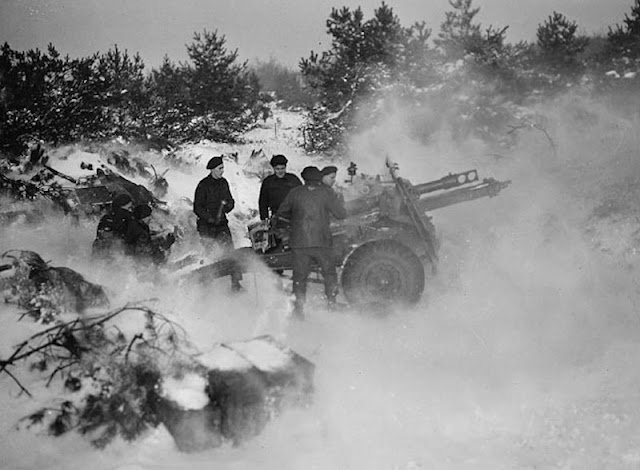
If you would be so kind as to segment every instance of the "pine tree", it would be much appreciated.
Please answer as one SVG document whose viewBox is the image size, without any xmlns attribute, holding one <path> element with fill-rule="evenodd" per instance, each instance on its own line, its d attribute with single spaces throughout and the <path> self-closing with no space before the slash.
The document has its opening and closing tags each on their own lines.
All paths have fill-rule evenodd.
<svg viewBox="0 0 640 470">
<path fill-rule="evenodd" d="M 640 58 L 640 0 L 635 0 L 634 4 L 631 8 L 631 14 L 626 14 L 622 25 L 617 25 L 613 28 L 609 28 L 608 34 L 609 54 L 618 57 L 624 56 L 631 59 L 635 59 Z"/>
<path fill-rule="evenodd" d="M 441 50 L 447 60 L 452 61 L 468 58 L 474 63 L 482 68 L 489 69 L 504 68 L 504 59 L 508 56 L 509 50 L 505 43 L 506 27 L 500 29 L 490 26 L 483 31 L 480 24 L 473 21 L 481 8 L 472 8 L 472 0 L 450 0 L 449 3 L 454 10 L 445 13 L 445 20 L 441 25 L 438 38 L 433 41 Z"/>
<path fill-rule="evenodd" d="M 218 115 L 239 116 L 244 109 L 252 107 L 257 99 L 257 80 L 248 69 L 247 62 L 238 63 L 238 50 L 228 51 L 226 47 L 226 37 L 218 35 L 217 31 L 211 32 L 205 30 L 203 33 L 195 33 L 193 42 L 187 46 L 187 52 L 193 64 L 186 69 L 190 90 L 190 102 L 196 114 L 201 115 L 212 113 Z"/>
<path fill-rule="evenodd" d="M 423 25 L 417 24 L 409 28 L 403 27 L 390 6 L 383 2 L 374 12 L 373 18 L 365 21 L 362 10 L 358 8 L 352 11 L 348 8 L 333 9 L 327 21 L 327 30 L 332 39 L 331 47 L 320 54 L 312 52 L 308 58 L 301 60 L 299 66 L 306 83 L 315 91 L 320 100 L 320 106 L 314 110 L 307 128 L 308 142 L 313 143 L 313 150 L 325 150 L 338 144 L 341 140 L 339 134 L 355 128 L 354 116 L 364 101 L 387 87 L 408 80 L 428 81 L 429 67 L 425 67 L 429 49 L 427 43 L 430 33 Z"/>
<path fill-rule="evenodd" d="M 540 58 L 541 62 L 555 72 L 562 72 L 566 74 L 574 74 L 578 72 L 582 69 L 579 59 L 579 55 L 584 51 L 588 43 L 588 38 L 577 34 L 578 27 L 576 22 L 568 19 L 562 14 L 554 11 L 543 24 L 538 26 L 537 33 L 537 46 L 539 50 Z"/>
<path fill-rule="evenodd" d="M 453 10 L 445 12 L 445 20 L 440 26 L 440 31 L 437 39 L 434 39 L 434 43 L 440 48 L 446 57 L 454 60 L 462 58 L 472 50 L 482 39 L 480 24 L 472 22 L 481 9 L 479 8 L 471 8 L 472 0 L 449 0 L 449 3 Z"/>
<path fill-rule="evenodd" d="M 121 51 L 116 45 L 105 53 L 97 56 L 95 71 L 99 81 L 103 84 L 102 99 L 107 121 L 111 127 L 110 131 L 118 134 L 131 133 L 133 129 L 141 125 L 140 121 L 144 109 L 148 106 L 144 86 L 145 81 L 144 70 L 144 64 L 139 54 L 130 56 L 127 50 Z"/>
</svg>

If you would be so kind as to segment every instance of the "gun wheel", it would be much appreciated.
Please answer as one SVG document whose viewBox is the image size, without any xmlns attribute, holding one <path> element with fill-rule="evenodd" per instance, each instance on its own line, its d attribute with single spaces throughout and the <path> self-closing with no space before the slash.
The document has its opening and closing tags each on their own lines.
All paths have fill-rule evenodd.
<svg viewBox="0 0 640 470">
<path fill-rule="evenodd" d="M 380 240 L 366 243 L 357 248 L 350 254 L 345 263 L 342 272 L 342 284 L 343 292 L 349 303 L 357 305 L 383 305 L 393 303 L 401 303 L 412 304 L 418 302 L 424 290 L 425 284 L 425 276 L 424 267 L 420 259 L 406 245 L 390 240 Z"/>
</svg>

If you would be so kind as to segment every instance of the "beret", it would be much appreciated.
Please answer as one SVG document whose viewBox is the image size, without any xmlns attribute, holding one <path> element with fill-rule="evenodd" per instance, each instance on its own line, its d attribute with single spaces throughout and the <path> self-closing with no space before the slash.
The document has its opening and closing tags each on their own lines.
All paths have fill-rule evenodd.
<svg viewBox="0 0 640 470">
<path fill-rule="evenodd" d="M 286 165 L 288 162 L 287 158 L 283 155 L 282 154 L 278 154 L 276 155 L 275 155 L 271 158 L 270 163 L 272 166 L 281 165 Z"/>
<path fill-rule="evenodd" d="M 142 204 L 135 206 L 133 210 L 133 213 L 136 218 L 141 219 L 150 216 L 152 212 L 152 209 L 146 204 Z"/>
<path fill-rule="evenodd" d="M 119 208 L 131 202 L 132 202 L 132 198 L 127 194 L 125 193 L 121 193 L 114 197 L 112 201 L 112 207 L 115 208 Z"/>
<path fill-rule="evenodd" d="M 320 182 L 322 179 L 322 174 L 318 168 L 314 166 L 305 167 L 301 173 L 302 178 L 307 182 Z"/>
<path fill-rule="evenodd" d="M 223 161 L 222 156 L 215 156 L 208 161 L 206 168 L 210 170 L 214 169 L 223 164 Z"/>
<path fill-rule="evenodd" d="M 333 173 L 337 173 L 337 167 L 333 166 L 325 166 L 321 171 L 321 172 L 323 176 L 328 175 Z"/>
</svg>

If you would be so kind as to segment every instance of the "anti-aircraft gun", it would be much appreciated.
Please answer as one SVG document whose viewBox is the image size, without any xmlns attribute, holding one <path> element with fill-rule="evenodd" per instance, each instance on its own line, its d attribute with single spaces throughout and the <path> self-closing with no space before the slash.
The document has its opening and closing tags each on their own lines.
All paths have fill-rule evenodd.
<svg viewBox="0 0 640 470">
<path fill-rule="evenodd" d="M 480 198 L 495 196 L 509 185 L 511 181 L 498 181 L 492 178 L 479 179 L 476 169 L 447 175 L 437 180 L 413 185 L 408 180 L 398 176 L 398 166 L 387 161 L 390 179 L 362 175 L 356 177 L 357 167 L 352 163 L 348 170 L 350 176 L 343 195 L 348 215 L 346 219 L 332 223 L 334 261 L 339 270 L 343 295 L 352 304 L 364 304 L 397 302 L 414 303 L 420 299 L 425 287 L 426 272 L 436 273 L 438 259 L 438 240 L 429 213 L 437 209 Z M 251 271 L 256 256 L 271 269 L 280 272 L 292 269 L 292 254 L 289 248 L 287 230 L 276 228 L 269 220 L 251 224 L 248 229 L 252 247 L 242 248 L 210 265 L 203 266 L 190 274 L 201 281 L 230 274 L 239 264 L 242 271 Z"/>
</svg>

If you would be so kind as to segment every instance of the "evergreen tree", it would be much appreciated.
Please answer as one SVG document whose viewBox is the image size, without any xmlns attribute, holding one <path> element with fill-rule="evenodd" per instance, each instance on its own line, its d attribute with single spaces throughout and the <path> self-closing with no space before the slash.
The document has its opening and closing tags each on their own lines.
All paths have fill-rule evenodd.
<svg viewBox="0 0 640 470">
<path fill-rule="evenodd" d="M 307 143 L 313 143 L 312 150 L 326 150 L 338 144 L 341 140 L 339 135 L 345 131 L 356 129 L 355 115 L 365 101 L 390 85 L 407 80 L 428 79 L 428 67 L 424 66 L 428 50 L 427 41 L 431 32 L 419 23 L 410 28 L 403 27 L 391 8 L 383 2 L 374 12 L 373 18 L 365 21 L 361 8 L 353 10 L 347 8 L 333 9 L 327 21 L 327 32 L 333 38 L 330 49 L 319 54 L 314 52 L 300 62 L 300 69 L 307 83 L 318 95 L 321 104 L 313 112 L 307 127 Z"/>
<path fill-rule="evenodd" d="M 538 26 L 537 33 L 537 44 L 542 64 L 548 67 L 551 71 L 573 75 L 582 70 L 582 65 L 579 60 L 579 56 L 585 49 L 588 43 L 588 38 L 577 34 L 577 23 L 568 19 L 562 14 L 554 11 L 543 24 Z"/>
<path fill-rule="evenodd" d="M 141 124 L 140 120 L 144 111 L 148 105 L 144 85 L 145 81 L 144 64 L 139 54 L 130 56 L 127 50 L 121 51 L 116 45 L 105 53 L 97 56 L 95 66 L 95 72 L 102 85 L 102 98 L 106 121 L 112 126 L 111 132 L 119 134 L 130 132 L 135 128 L 139 128 Z"/>
<path fill-rule="evenodd" d="M 175 137 L 174 133 L 175 129 L 179 129 L 183 124 L 190 121 L 195 114 L 190 105 L 190 91 L 186 67 L 176 65 L 165 55 L 159 69 L 153 69 L 147 79 L 146 88 L 148 92 L 150 104 L 145 119 L 148 131 L 166 138 Z"/>
<path fill-rule="evenodd" d="M 472 50 L 476 48 L 478 43 L 482 42 L 481 27 L 479 23 L 474 23 L 474 19 L 479 12 L 481 8 L 471 8 L 472 0 L 448 0 L 452 10 L 445 12 L 445 20 L 440 26 L 440 32 L 434 42 L 442 51 L 447 58 L 454 60 L 463 58 Z"/>
<path fill-rule="evenodd" d="M 191 62 L 177 65 L 165 57 L 160 69 L 153 69 L 147 82 L 149 98 L 151 105 L 147 114 L 146 123 L 148 132 L 159 134 L 163 137 L 179 141 L 197 140 L 205 138 L 223 141 L 232 141 L 237 133 L 247 128 L 255 118 L 250 114 L 258 100 L 259 90 L 259 82 L 254 73 L 248 69 L 247 62 L 238 63 L 238 51 L 228 51 L 226 47 L 226 38 L 216 32 L 205 32 L 195 33 L 193 42 L 186 47 Z"/>
<path fill-rule="evenodd" d="M 238 50 L 228 51 L 225 46 L 227 38 L 218 35 L 217 31 L 209 32 L 205 30 L 203 33 L 195 33 L 193 42 L 187 46 L 187 51 L 193 65 L 186 68 L 190 91 L 190 102 L 196 115 L 204 115 L 212 113 L 220 117 L 226 116 L 233 117 L 241 115 L 244 110 L 252 107 L 257 99 L 258 90 L 256 77 L 248 69 L 247 62 L 238 63 Z"/>
<path fill-rule="evenodd" d="M 608 34 L 609 50 L 610 55 L 616 57 L 626 57 L 632 59 L 636 59 L 640 58 L 640 0 L 634 0 L 634 4 L 631 8 L 631 14 L 626 14 L 622 25 L 617 25 L 613 28 L 609 28 Z"/>
<path fill-rule="evenodd" d="M 510 54 L 505 42 L 505 37 L 508 26 L 501 29 L 490 26 L 483 31 L 480 24 L 473 21 L 481 8 L 472 8 L 472 0 L 449 0 L 452 10 L 445 13 L 445 21 L 441 24 L 438 38 L 434 39 L 434 43 L 439 47 L 447 60 L 452 61 L 463 59 L 471 59 L 471 63 L 480 66 L 480 71 L 491 72 L 505 68 L 505 59 Z"/>
</svg>

